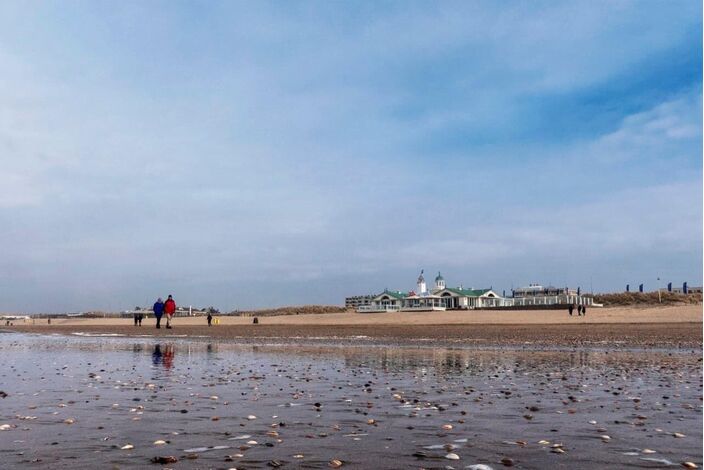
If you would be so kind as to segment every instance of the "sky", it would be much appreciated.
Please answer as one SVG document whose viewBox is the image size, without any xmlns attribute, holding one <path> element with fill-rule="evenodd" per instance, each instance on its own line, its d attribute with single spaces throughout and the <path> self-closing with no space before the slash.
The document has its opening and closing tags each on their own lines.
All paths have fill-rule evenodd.
<svg viewBox="0 0 704 470">
<path fill-rule="evenodd" d="M 0 5 L 0 311 L 29 313 L 129 309 L 172 293 L 179 304 L 230 310 L 306 304 L 344 304 L 344 296 L 413 289 L 421 268 L 431 280 L 439 270 L 449 285 L 504 290 L 533 283 L 575 287 L 594 292 L 614 292 L 643 282 L 649 291 L 670 282 L 702 285 L 702 4 L 691 1 L 460 2 L 170 1 L 141 2 L 1 1 Z"/>
</svg>

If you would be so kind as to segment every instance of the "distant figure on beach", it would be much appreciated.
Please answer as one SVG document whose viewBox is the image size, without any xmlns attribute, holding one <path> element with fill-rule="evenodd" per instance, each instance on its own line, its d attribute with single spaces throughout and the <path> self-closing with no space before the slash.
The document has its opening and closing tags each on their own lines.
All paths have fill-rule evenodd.
<svg viewBox="0 0 704 470">
<path fill-rule="evenodd" d="M 258 317 L 254 317 L 253 320 L 253 324 L 258 324 L 259 322 Z"/>
<path fill-rule="evenodd" d="M 167 318 L 166 328 L 171 330 L 171 321 L 176 310 L 176 304 L 171 295 L 169 295 L 164 305 L 164 312 Z"/>
<path fill-rule="evenodd" d="M 153 306 L 153 310 L 156 320 L 156 328 L 160 330 L 160 323 L 162 316 L 164 312 L 164 304 L 163 300 L 159 297 Z"/>
<path fill-rule="evenodd" d="M 569 316 L 573 316 L 574 304 L 570 304 L 568 308 L 569 314 Z"/>
<path fill-rule="evenodd" d="M 48 321 L 49 326 L 51 323 L 51 319 L 49 316 L 48 319 L 47 318 Z"/>
<path fill-rule="evenodd" d="M 582 305 L 582 315 L 585 316 L 586 316 L 586 306 Z"/>
<path fill-rule="evenodd" d="M 211 313 L 209 312 L 208 311 L 207 320 L 208 326 L 211 326 L 212 321 L 212 317 L 213 318 Z"/>
</svg>

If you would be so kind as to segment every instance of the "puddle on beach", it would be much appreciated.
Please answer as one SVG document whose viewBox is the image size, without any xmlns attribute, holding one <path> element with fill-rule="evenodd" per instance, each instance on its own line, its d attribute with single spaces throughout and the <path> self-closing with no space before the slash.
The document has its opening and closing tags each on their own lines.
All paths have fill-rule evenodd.
<svg viewBox="0 0 704 470">
<path fill-rule="evenodd" d="M 0 339 L 0 390 L 8 395 L 0 400 L 0 468 L 75 468 L 112 467 L 116 468 L 159 467 L 151 459 L 172 456 L 178 459 L 170 468 L 329 468 L 341 462 L 343 468 L 389 468 L 464 469 L 480 463 L 498 469 L 509 463 L 516 468 L 677 468 L 687 460 L 702 465 L 702 355 L 680 352 L 472 350 L 436 348 L 352 347 L 232 344 L 139 338 L 71 337 L 1 334 Z"/>
</svg>

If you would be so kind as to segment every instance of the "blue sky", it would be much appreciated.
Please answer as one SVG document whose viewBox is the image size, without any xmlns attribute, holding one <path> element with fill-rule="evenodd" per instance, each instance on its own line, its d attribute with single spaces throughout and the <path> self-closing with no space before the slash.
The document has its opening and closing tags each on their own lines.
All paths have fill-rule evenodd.
<svg viewBox="0 0 704 470">
<path fill-rule="evenodd" d="M 370 2 L 166 2 L 4 2 L 0 7 L 0 117 L 0 311 L 118 310 L 147 303 L 170 292 L 182 303 L 231 309 L 310 303 L 340 304 L 346 295 L 412 288 L 419 270 L 442 271 L 449 284 L 504 289 L 536 282 L 612 291 L 642 282 L 655 289 L 657 279 L 702 284 L 702 10 L 698 2 Z"/>
</svg>

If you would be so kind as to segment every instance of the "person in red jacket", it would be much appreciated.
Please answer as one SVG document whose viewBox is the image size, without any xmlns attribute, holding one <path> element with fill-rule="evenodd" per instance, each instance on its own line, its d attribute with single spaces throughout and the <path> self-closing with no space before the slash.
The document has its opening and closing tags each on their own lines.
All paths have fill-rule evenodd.
<svg viewBox="0 0 704 470">
<path fill-rule="evenodd" d="M 166 326 L 167 330 L 172 328 L 171 324 L 171 320 L 176 310 L 176 304 L 171 295 L 170 294 L 164 304 L 164 312 L 167 318 Z"/>
</svg>

